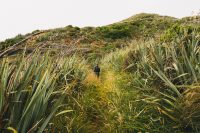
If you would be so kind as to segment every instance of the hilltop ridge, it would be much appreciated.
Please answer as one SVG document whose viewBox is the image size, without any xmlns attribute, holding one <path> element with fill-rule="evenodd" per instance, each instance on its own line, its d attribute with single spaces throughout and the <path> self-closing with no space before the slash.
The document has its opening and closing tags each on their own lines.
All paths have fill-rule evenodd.
<svg viewBox="0 0 200 133">
<path fill-rule="evenodd" d="M 117 48 L 123 47 L 133 40 L 153 38 L 159 39 L 167 30 L 171 28 L 175 25 L 198 26 L 200 17 L 187 17 L 179 19 L 173 17 L 165 16 L 161 16 L 157 14 L 153 14 L 141 13 L 142 14 L 137 14 L 119 22 L 114 23 L 109 25 L 98 27 L 85 27 L 81 28 L 70 25 L 62 28 L 51 29 L 42 31 L 37 30 L 32 32 L 25 35 L 18 35 L 14 38 L 8 39 L 0 43 L 0 49 L 1 53 L 10 47 L 14 45 L 15 47 L 10 53 L 12 54 L 22 50 L 26 47 L 30 52 L 34 49 L 39 47 L 44 50 L 48 49 L 52 49 L 63 50 L 63 47 L 67 49 L 89 49 L 91 50 L 86 50 L 86 52 L 91 51 L 95 51 L 100 48 L 104 52 L 108 52 L 113 50 Z"/>
</svg>

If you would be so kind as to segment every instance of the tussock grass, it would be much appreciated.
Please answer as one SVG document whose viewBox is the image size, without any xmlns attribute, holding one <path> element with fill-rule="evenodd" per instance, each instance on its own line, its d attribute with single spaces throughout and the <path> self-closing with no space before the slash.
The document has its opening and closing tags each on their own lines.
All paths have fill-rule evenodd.
<svg viewBox="0 0 200 133">
<path fill-rule="evenodd" d="M 71 83 L 79 78 L 83 78 L 86 71 L 81 71 L 82 63 L 78 61 L 78 59 L 74 57 L 66 59 L 55 59 L 47 54 L 43 55 L 36 53 L 31 58 L 27 59 L 23 56 L 18 58 L 14 61 L 10 62 L 9 59 L 4 59 L 0 63 L 0 127 L 2 133 L 8 127 L 12 127 L 21 133 L 32 132 L 43 132 L 51 119 L 55 114 L 63 103 L 67 90 L 72 88 Z"/>
<path fill-rule="evenodd" d="M 23 56 L 12 60 L 6 59 L 0 61 L 0 131 L 14 129 L 21 133 L 28 132 L 92 132 L 162 132 L 199 132 L 200 109 L 199 102 L 199 89 L 200 69 L 199 64 L 200 60 L 199 45 L 199 35 L 195 32 L 186 36 L 180 36 L 171 42 L 159 42 L 151 39 L 144 41 L 134 41 L 127 47 L 117 50 L 106 55 L 100 61 L 101 73 L 100 78 L 96 77 L 87 61 L 77 56 L 65 57 L 59 58 L 50 56 L 49 54 L 35 54 L 28 59 Z"/>
<path fill-rule="evenodd" d="M 154 101 L 156 104 L 155 112 L 157 110 L 165 121 L 165 125 L 169 125 L 169 122 L 175 124 L 171 128 L 177 129 L 190 132 L 194 131 L 198 132 L 200 129 L 198 128 L 199 124 L 195 119 L 199 119 L 198 112 L 199 105 L 191 101 L 190 96 L 190 98 L 186 96 L 191 95 L 198 95 L 198 91 L 191 91 L 190 87 L 192 88 L 199 85 L 199 72 L 199 40 L 198 36 L 195 32 L 188 36 L 181 36 L 172 42 L 168 43 L 155 44 L 147 46 L 140 46 L 134 50 L 132 55 L 128 59 L 130 64 L 128 66 L 128 70 L 133 73 L 138 72 L 137 76 L 141 78 L 139 79 L 145 81 L 146 86 L 141 85 L 142 88 L 145 89 L 145 93 L 147 93 L 146 97 L 150 98 L 154 97 Z M 191 98 L 195 101 L 195 97 Z M 192 106 L 196 106 L 196 108 L 192 108 Z M 191 108 L 188 108 L 188 103 Z M 137 54 L 137 56 L 133 55 Z M 185 102 L 187 101 L 187 105 Z M 188 100 L 185 99 L 189 98 Z"/>
</svg>

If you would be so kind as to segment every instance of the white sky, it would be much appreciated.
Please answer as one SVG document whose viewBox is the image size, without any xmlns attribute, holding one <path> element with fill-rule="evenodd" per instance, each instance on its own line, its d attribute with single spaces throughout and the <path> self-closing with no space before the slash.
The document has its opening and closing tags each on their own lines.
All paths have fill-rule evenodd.
<svg viewBox="0 0 200 133">
<path fill-rule="evenodd" d="M 68 25 L 72 25 L 81 27 L 86 26 L 98 26 L 110 24 L 114 22 L 120 21 L 133 15 L 139 13 L 143 12 L 148 13 L 155 13 L 163 15 L 167 15 L 177 17 L 179 18 L 192 15 L 192 11 L 196 12 L 196 13 L 200 11 L 200 0 L 0 0 L 0 40 L 12 37 L 20 33 L 24 34 L 32 31 L 38 29 L 46 29 L 59 27 L 63 27 Z"/>
</svg>

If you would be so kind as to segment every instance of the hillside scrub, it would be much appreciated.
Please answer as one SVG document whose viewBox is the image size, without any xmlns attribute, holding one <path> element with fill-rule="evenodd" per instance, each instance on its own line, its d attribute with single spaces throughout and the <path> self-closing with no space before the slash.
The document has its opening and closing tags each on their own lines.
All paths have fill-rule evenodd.
<svg viewBox="0 0 200 133">
<path fill-rule="evenodd" d="M 115 43 L 119 40 L 122 40 L 124 44 L 128 41 L 129 42 L 136 39 L 159 38 L 163 33 L 174 25 L 178 23 L 178 25 L 191 25 L 197 27 L 198 23 L 191 21 L 187 22 L 185 18 L 181 19 L 177 19 L 172 17 L 166 16 L 160 16 L 156 14 L 148 14 L 142 13 L 129 18 L 119 22 L 105 26 L 97 27 L 85 27 L 81 28 L 74 26 L 70 25 L 62 28 L 52 29 L 43 31 L 43 33 L 39 35 L 34 36 L 29 39 L 21 44 L 18 48 L 22 46 L 22 48 L 25 46 L 34 48 L 40 45 L 50 44 L 57 45 L 55 44 L 62 45 L 75 45 L 78 49 L 84 45 L 91 47 L 94 45 L 98 45 L 105 46 L 109 43 Z M 29 36 L 41 31 L 37 30 L 33 32 L 25 35 L 19 35 L 14 38 L 6 40 L 0 43 L 0 50 L 2 51 L 15 44 L 22 40 L 28 36 Z"/>
<path fill-rule="evenodd" d="M 180 20 L 170 17 L 164 16 L 160 16 L 153 14 L 139 14 L 123 21 L 113 24 L 107 26 L 78 28 L 70 25 L 66 27 L 45 31 L 20 45 L 19 47 L 33 48 L 34 50 L 28 55 L 26 51 L 11 56 L 7 55 L 1 58 L 0 63 L 0 132 L 6 132 L 10 130 L 15 130 L 20 133 L 43 132 L 84 132 L 88 133 L 101 132 L 158 132 L 162 133 L 175 132 L 200 132 L 200 93 L 199 89 L 200 71 L 200 55 L 199 48 L 200 42 L 199 29 L 196 23 L 190 26 L 191 22 L 186 23 L 184 18 Z M 20 36 L 16 38 L 1 43 L 1 48 L 6 49 L 26 36 Z M 79 49 L 88 48 L 92 51 L 82 52 L 74 54 L 67 54 L 67 51 L 75 48 Z M 101 68 L 100 79 L 93 72 L 93 66 L 98 63 Z M 40 46 L 46 50 L 39 49 Z"/>
<path fill-rule="evenodd" d="M 25 39 L 25 36 L 24 36 L 20 34 L 18 35 L 14 38 L 10 39 L 6 39 L 4 42 L 0 42 L 0 51 L 5 49 L 8 48 L 8 47 L 13 45 L 19 42 L 24 39 Z"/>
<path fill-rule="evenodd" d="M 105 56 L 101 61 L 102 72 L 100 79 L 97 79 L 94 74 L 90 73 L 83 82 L 82 91 L 72 96 L 73 99 L 69 105 L 70 109 L 75 110 L 71 113 L 66 114 L 66 117 L 61 116 L 58 118 L 54 119 L 55 125 L 55 129 L 70 132 L 74 131 L 85 132 L 93 132 L 97 130 L 101 132 L 165 132 L 199 132 L 199 104 L 198 102 L 199 98 L 198 83 L 194 77 L 192 69 L 188 63 L 197 59 L 191 66 L 196 66 L 195 63 L 198 63 L 198 53 L 196 52 L 199 41 L 197 34 L 193 33 L 193 39 L 191 43 L 189 40 L 182 44 L 180 40 L 185 40 L 183 35 L 177 43 L 176 41 L 168 43 L 158 44 L 154 41 L 150 40 L 147 42 L 132 42 L 129 47 L 115 51 Z M 198 68 L 194 68 L 196 75 L 198 82 Z M 181 65 L 172 65 L 176 62 L 181 62 Z"/>
</svg>

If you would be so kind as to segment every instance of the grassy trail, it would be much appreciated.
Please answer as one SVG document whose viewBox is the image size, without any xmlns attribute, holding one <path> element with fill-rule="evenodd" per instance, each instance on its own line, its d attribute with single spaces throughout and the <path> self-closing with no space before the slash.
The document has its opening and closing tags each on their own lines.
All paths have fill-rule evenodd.
<svg viewBox="0 0 200 133">
<path fill-rule="evenodd" d="M 119 76 L 120 75 L 116 75 L 115 72 L 114 72 L 110 70 L 101 72 L 100 78 L 97 78 L 93 71 L 91 70 L 87 76 L 84 82 L 88 85 L 86 86 L 93 86 L 94 90 L 96 94 L 93 98 L 96 99 L 96 98 L 98 99 L 97 103 L 101 103 L 99 104 L 103 106 L 98 109 L 101 110 L 103 109 L 103 111 L 100 111 L 95 120 L 91 122 L 92 124 L 90 131 L 92 132 L 96 131 L 102 132 L 106 132 L 102 130 L 105 129 L 105 128 L 111 130 L 107 132 L 111 132 L 112 128 L 109 122 L 111 118 L 110 119 L 110 114 L 111 114 L 117 110 L 114 102 L 113 99 L 118 99 L 118 95 L 119 97 L 121 94 L 120 89 L 117 83 L 117 76 Z M 106 108 L 101 108 L 104 106 Z M 117 97 L 113 97 L 113 95 L 115 96 Z M 103 126 L 104 128 L 101 127 Z M 121 119 L 120 117 L 119 119 Z"/>
<path fill-rule="evenodd" d="M 102 98 L 106 98 L 107 99 L 106 95 L 109 93 L 119 92 L 119 89 L 116 83 L 116 76 L 114 72 L 109 70 L 110 71 L 104 72 L 100 75 L 100 78 L 97 78 L 97 77 L 94 73 L 93 71 L 90 71 L 85 80 L 86 84 L 88 85 L 92 85 L 96 86 L 96 88 Z"/>
</svg>

